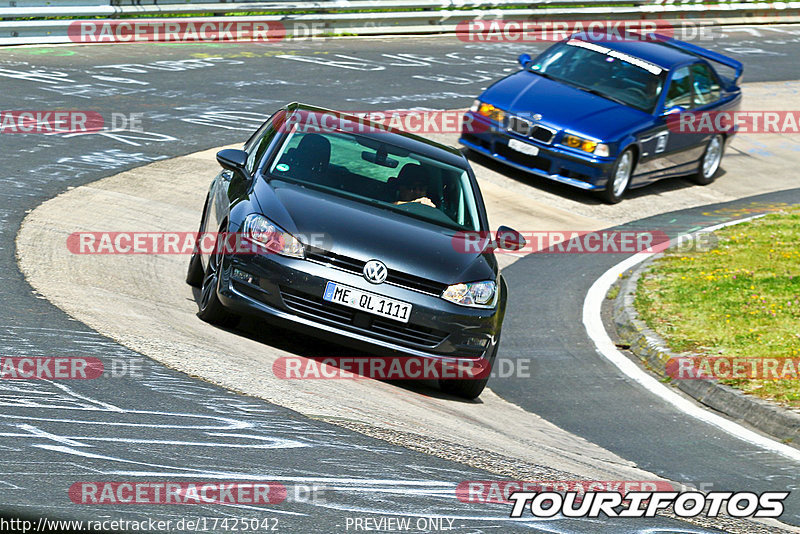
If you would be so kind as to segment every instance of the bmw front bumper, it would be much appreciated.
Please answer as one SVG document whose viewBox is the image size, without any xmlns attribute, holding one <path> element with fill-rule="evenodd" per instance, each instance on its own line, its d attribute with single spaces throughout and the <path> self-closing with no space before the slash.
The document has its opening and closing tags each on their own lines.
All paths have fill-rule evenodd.
<svg viewBox="0 0 800 534">
<path fill-rule="evenodd" d="M 581 155 L 554 144 L 546 144 L 503 129 L 476 114 L 469 112 L 471 116 L 472 132 L 462 132 L 459 142 L 463 145 L 493 159 L 520 170 L 585 190 L 604 190 L 614 164 L 614 158 L 597 157 L 590 154 Z M 530 156 L 516 151 L 508 146 L 509 139 L 516 139 L 534 146 L 539 150 L 537 156 Z"/>
</svg>

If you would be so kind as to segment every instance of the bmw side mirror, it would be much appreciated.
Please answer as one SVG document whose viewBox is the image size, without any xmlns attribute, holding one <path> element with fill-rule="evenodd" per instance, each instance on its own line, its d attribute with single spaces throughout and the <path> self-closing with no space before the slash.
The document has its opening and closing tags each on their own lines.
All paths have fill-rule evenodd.
<svg viewBox="0 0 800 534">
<path fill-rule="evenodd" d="M 662 114 L 662 116 L 666 116 L 674 114 L 678 114 L 682 113 L 687 110 L 686 109 L 685 107 L 681 106 L 673 106 L 665 110 Z"/>
<path fill-rule="evenodd" d="M 523 68 L 525 68 L 526 67 L 529 62 L 530 64 L 532 57 L 528 54 L 522 54 L 518 57 L 518 61 Z"/>
<path fill-rule="evenodd" d="M 496 235 L 497 247 L 500 249 L 508 251 L 517 251 L 526 246 L 526 240 L 521 233 L 506 226 L 500 226 L 497 231 Z"/>
<path fill-rule="evenodd" d="M 216 158 L 219 164 L 225 169 L 237 172 L 244 172 L 248 155 L 246 151 L 235 149 L 226 149 L 218 152 Z"/>
</svg>

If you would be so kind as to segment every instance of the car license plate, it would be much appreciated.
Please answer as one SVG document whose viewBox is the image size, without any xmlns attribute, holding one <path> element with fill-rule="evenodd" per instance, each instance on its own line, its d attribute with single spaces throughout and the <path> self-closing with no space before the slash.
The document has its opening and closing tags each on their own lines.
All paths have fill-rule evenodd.
<svg viewBox="0 0 800 534">
<path fill-rule="evenodd" d="M 328 281 L 325 288 L 323 300 L 336 303 L 380 316 L 406 323 L 409 319 L 412 305 L 355 288 Z"/>
<path fill-rule="evenodd" d="M 539 151 L 538 147 L 515 139 L 509 139 L 508 144 L 509 148 L 517 151 L 527 155 L 534 156 L 538 155 Z"/>
</svg>

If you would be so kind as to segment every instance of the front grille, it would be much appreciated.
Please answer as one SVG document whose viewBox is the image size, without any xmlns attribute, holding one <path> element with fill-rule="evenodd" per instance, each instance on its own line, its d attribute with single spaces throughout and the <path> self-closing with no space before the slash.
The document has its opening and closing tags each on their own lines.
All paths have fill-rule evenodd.
<svg viewBox="0 0 800 534">
<path fill-rule="evenodd" d="M 383 334 L 395 339 L 428 346 L 435 346 L 442 342 L 447 335 L 446 333 L 406 323 L 406 324 L 379 318 L 372 319 L 371 329 L 376 332 Z"/>
<path fill-rule="evenodd" d="M 385 283 L 392 284 L 435 296 L 440 296 L 447 287 L 447 285 L 424 278 L 390 269 Z M 321 249 L 309 247 L 306 252 L 306 259 L 334 267 L 349 272 L 359 275 L 363 275 L 363 269 L 366 262 Z"/>
<path fill-rule="evenodd" d="M 551 143 L 556 134 L 555 130 L 550 129 L 546 127 L 539 125 L 534 125 L 529 134 L 529 137 L 533 139 L 547 144 Z"/>
<path fill-rule="evenodd" d="M 328 302 L 319 297 L 282 287 L 281 295 L 287 307 L 294 312 L 299 315 L 354 331 L 365 333 L 370 336 L 402 345 L 412 345 L 430 347 L 434 347 L 440 344 L 447 336 L 447 332 L 428 328 L 410 323 L 402 323 L 370 315 L 341 305 Z"/>
<path fill-rule="evenodd" d="M 530 131 L 531 125 L 530 121 L 516 116 L 510 116 L 508 122 L 508 129 L 513 132 L 526 137 L 528 136 Z"/>
<path fill-rule="evenodd" d="M 518 152 L 504 145 L 498 143 L 496 146 L 496 152 L 503 157 L 510 161 L 531 168 L 533 168 L 550 173 L 550 162 L 548 159 L 541 156 L 532 156 Z"/>
<path fill-rule="evenodd" d="M 521 117 L 511 116 L 508 120 L 508 124 L 507 129 L 519 135 L 539 141 L 546 144 L 550 144 L 553 140 L 557 131 L 550 128 L 530 121 Z"/>
<path fill-rule="evenodd" d="M 306 251 L 306 259 L 329 265 L 349 272 L 362 273 L 364 266 L 366 262 L 345 256 L 336 254 L 326 250 L 309 247 Z"/>
</svg>

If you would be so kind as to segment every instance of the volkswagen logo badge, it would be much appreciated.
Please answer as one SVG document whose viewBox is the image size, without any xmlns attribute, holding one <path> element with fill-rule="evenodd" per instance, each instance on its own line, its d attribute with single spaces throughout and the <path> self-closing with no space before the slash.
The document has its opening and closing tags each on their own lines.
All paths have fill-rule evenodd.
<svg viewBox="0 0 800 534">
<path fill-rule="evenodd" d="M 363 272 L 364 278 L 371 283 L 376 284 L 380 284 L 384 282 L 388 275 L 388 269 L 383 262 L 376 260 L 370 260 L 364 265 Z"/>
<path fill-rule="evenodd" d="M 537 113 L 532 116 L 532 119 L 534 122 L 539 121 L 542 119 L 542 115 L 538 113 Z"/>
</svg>

